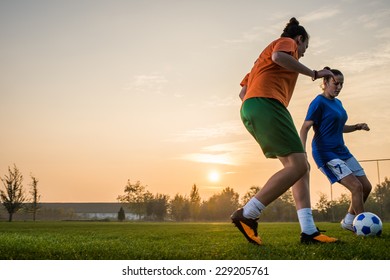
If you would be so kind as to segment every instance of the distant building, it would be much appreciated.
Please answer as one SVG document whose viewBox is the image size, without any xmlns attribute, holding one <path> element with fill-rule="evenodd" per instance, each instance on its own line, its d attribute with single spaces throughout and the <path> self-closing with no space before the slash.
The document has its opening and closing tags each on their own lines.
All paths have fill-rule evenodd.
<svg viewBox="0 0 390 280">
<path fill-rule="evenodd" d="M 123 207 L 125 214 L 125 220 L 138 220 L 139 216 L 132 213 L 128 213 L 128 208 L 120 203 L 39 203 L 39 210 L 37 214 L 37 220 L 113 220 L 117 220 L 120 207 Z M 14 220 L 31 220 L 30 213 L 24 210 L 21 210 L 14 215 Z M 0 220 L 8 220 L 8 213 L 0 204 Z"/>
<path fill-rule="evenodd" d="M 125 214 L 126 220 L 138 220 L 138 216 L 134 214 L 130 213 L 126 213 L 127 208 L 122 206 L 124 205 L 120 203 L 42 203 L 42 207 L 46 208 L 55 209 L 67 209 L 72 210 L 74 214 L 78 219 L 91 220 L 102 220 L 106 219 L 111 220 L 117 220 L 118 212 L 121 206 L 125 210 Z"/>
</svg>

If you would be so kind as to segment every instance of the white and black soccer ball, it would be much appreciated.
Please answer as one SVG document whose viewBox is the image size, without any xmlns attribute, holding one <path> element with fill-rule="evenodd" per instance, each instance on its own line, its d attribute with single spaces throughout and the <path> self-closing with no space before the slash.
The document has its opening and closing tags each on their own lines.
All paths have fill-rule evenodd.
<svg viewBox="0 0 390 280">
<path fill-rule="evenodd" d="M 370 212 L 363 212 L 356 216 L 353 222 L 353 228 L 355 232 L 356 235 L 361 236 L 377 236 L 381 235 L 382 231 L 382 222 L 380 218 L 375 214 Z"/>
</svg>

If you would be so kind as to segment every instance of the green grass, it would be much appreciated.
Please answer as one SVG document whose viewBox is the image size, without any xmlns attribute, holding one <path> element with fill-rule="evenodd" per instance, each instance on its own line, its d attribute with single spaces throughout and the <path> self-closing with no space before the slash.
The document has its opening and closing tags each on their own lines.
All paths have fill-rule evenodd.
<svg viewBox="0 0 390 280">
<path fill-rule="evenodd" d="M 388 250 L 390 239 L 390 223 L 385 223 L 382 236 L 378 238 L 361 238 L 341 229 L 338 223 L 316 223 L 322 229 L 326 229 L 328 235 L 339 238 L 342 242 L 335 244 L 322 244 L 302 245 L 299 241 L 300 228 L 298 223 L 260 223 L 258 229 L 265 245 L 259 247 L 248 243 L 237 229 L 231 223 L 137 223 L 127 222 L 123 223 L 111 222 L 0 222 L 0 259 L 5 260 L 15 259 L 20 260 L 258 260 L 348 260 L 352 259 L 369 260 L 390 260 L 390 250 Z"/>
</svg>

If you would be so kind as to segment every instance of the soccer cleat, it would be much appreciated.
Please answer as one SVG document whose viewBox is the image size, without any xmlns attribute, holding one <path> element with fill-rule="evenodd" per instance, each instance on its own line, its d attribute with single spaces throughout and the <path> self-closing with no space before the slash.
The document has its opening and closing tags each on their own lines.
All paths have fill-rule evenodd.
<svg viewBox="0 0 390 280">
<path fill-rule="evenodd" d="M 346 230 L 348 230 L 352 232 L 355 232 L 352 224 L 348 224 L 344 222 L 344 219 L 342 219 L 340 223 L 341 227 Z"/>
<path fill-rule="evenodd" d="M 243 214 L 243 208 L 241 208 L 237 210 L 231 215 L 232 222 L 241 232 L 249 242 L 257 245 L 261 245 L 262 244 L 262 240 L 261 239 L 258 235 L 257 230 L 258 226 L 257 219 L 249 219 L 244 217 Z"/>
<path fill-rule="evenodd" d="M 318 231 L 310 235 L 306 234 L 302 232 L 301 234 L 301 238 L 300 239 L 301 243 L 309 244 L 312 243 L 333 243 L 338 242 L 338 239 L 331 237 L 328 236 L 321 233 L 320 232 L 317 227 L 317 229 Z"/>
</svg>

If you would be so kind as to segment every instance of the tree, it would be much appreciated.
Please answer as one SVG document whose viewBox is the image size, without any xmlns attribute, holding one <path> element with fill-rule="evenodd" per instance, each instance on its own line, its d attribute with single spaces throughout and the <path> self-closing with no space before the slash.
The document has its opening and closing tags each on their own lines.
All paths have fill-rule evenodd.
<svg viewBox="0 0 390 280">
<path fill-rule="evenodd" d="M 294 197 L 293 199 L 292 189 L 290 189 L 292 188 L 288 189 L 285 193 L 280 196 L 281 200 L 287 204 L 290 205 L 294 206 L 295 204 Z"/>
<path fill-rule="evenodd" d="M 12 222 L 13 216 L 15 213 L 23 207 L 23 204 L 26 199 L 23 192 L 23 184 L 22 186 L 23 177 L 15 163 L 12 170 L 9 166 L 8 169 L 8 175 L 5 175 L 1 180 L 6 190 L 0 190 L 0 198 L 1 202 L 6 209 L 9 215 L 9 222 Z"/>
<path fill-rule="evenodd" d="M 148 218 L 154 220 L 163 221 L 167 213 L 169 196 L 161 194 L 156 194 L 154 197 L 151 193 L 147 192 L 149 195 L 145 198 L 146 214 Z"/>
<path fill-rule="evenodd" d="M 189 218 L 190 216 L 190 203 L 188 199 L 177 193 L 173 199 L 170 203 L 171 209 L 171 214 L 173 219 L 177 221 L 183 221 Z"/>
<path fill-rule="evenodd" d="M 145 187 L 141 185 L 140 181 L 138 181 L 134 184 L 132 184 L 129 179 L 124 189 L 124 195 L 118 195 L 117 200 L 123 203 L 127 203 L 128 204 L 128 208 L 136 214 L 141 220 L 141 215 L 145 213 L 144 197 L 145 191 Z"/>
<path fill-rule="evenodd" d="M 323 221 L 330 221 L 331 219 L 330 214 L 330 210 L 332 206 L 332 202 L 330 201 L 328 201 L 328 199 L 326 195 L 322 193 L 320 193 L 320 198 L 318 202 L 317 202 L 315 206 L 318 212 L 321 216 Z"/>
<path fill-rule="evenodd" d="M 209 220 L 225 220 L 229 218 L 232 212 L 236 210 L 239 206 L 239 194 L 235 192 L 232 188 L 228 187 L 224 189 L 219 193 L 214 195 L 207 201 L 202 204 L 202 217 Z"/>
<path fill-rule="evenodd" d="M 125 212 L 123 208 L 124 207 L 120 207 L 120 210 L 118 212 L 118 221 L 123 222 L 125 219 Z"/>
<path fill-rule="evenodd" d="M 146 217 L 151 218 L 153 215 L 153 206 L 154 196 L 151 192 L 147 191 L 143 193 L 143 201 L 144 209 L 146 216 Z"/>
<path fill-rule="evenodd" d="M 255 196 L 256 193 L 260 191 L 261 188 L 258 186 L 251 186 L 248 192 L 244 194 L 244 195 L 242 199 L 242 205 L 245 205 L 251 198 Z"/>
<path fill-rule="evenodd" d="M 33 221 L 35 221 L 37 212 L 39 210 L 40 206 L 39 207 L 40 195 L 38 194 L 38 190 L 37 186 L 39 181 L 38 182 L 37 178 L 30 174 L 32 181 L 30 185 L 31 187 L 30 193 L 32 197 L 31 206 L 31 208 L 30 209 L 33 215 Z"/>
<path fill-rule="evenodd" d="M 332 204 L 332 210 L 331 208 L 332 214 L 332 222 L 337 221 L 341 221 L 339 220 L 343 219 L 347 212 L 351 202 L 350 195 L 351 194 L 347 194 L 343 193 L 338 199 L 335 203 Z"/>
<path fill-rule="evenodd" d="M 297 221 L 295 205 L 291 189 L 290 189 L 287 191 L 271 203 L 264 211 L 261 218 L 264 221 Z"/>
<path fill-rule="evenodd" d="M 377 184 L 372 194 L 372 196 L 376 204 L 379 205 L 379 216 L 383 218 L 381 219 L 386 219 L 388 214 L 390 213 L 390 180 L 386 177 L 384 182 L 380 183 L 382 184 Z"/>
<path fill-rule="evenodd" d="M 163 221 L 166 215 L 167 215 L 167 211 L 169 202 L 169 196 L 164 194 L 157 194 L 154 196 L 153 207 L 153 214 L 155 218 L 159 221 Z"/>
<path fill-rule="evenodd" d="M 193 220 L 197 220 L 199 219 L 201 203 L 201 198 L 199 194 L 199 190 L 196 185 L 197 184 L 194 184 L 191 190 L 190 195 L 190 215 Z"/>
</svg>

